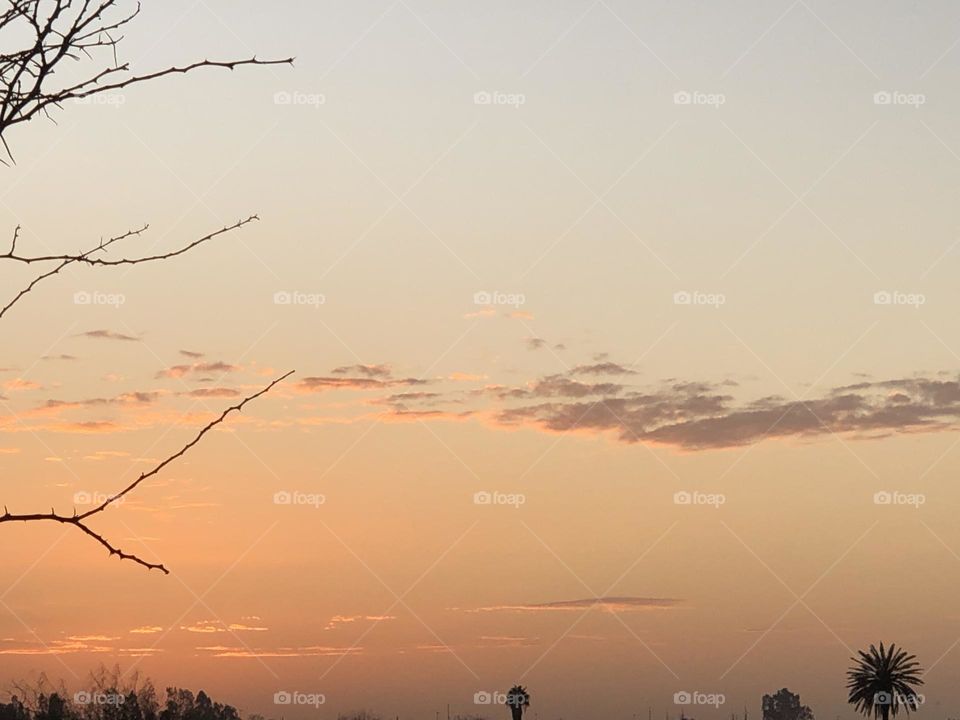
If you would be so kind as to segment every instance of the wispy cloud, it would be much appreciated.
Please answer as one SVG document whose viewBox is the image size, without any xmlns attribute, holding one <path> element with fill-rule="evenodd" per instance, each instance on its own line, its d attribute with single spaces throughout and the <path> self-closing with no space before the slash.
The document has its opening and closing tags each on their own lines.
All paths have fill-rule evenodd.
<svg viewBox="0 0 960 720">
<path fill-rule="evenodd" d="M 123 341 L 137 342 L 140 339 L 129 335 L 105 329 L 96 329 L 98 330 L 87 331 L 79 335 L 80 337 L 84 337 L 92 339 L 97 339 Z"/>
<path fill-rule="evenodd" d="M 416 386 L 428 384 L 427 380 L 409 377 L 395 379 L 388 365 L 359 365 L 335 367 L 328 376 L 316 376 L 306 377 L 294 386 L 300 391 L 313 393 L 339 389 L 356 390 L 373 390 L 404 386 Z"/>
<path fill-rule="evenodd" d="M 242 369 L 238 366 L 221 361 L 213 362 L 202 362 L 190 364 L 184 364 L 176 365 L 160 371 L 155 374 L 158 379 L 172 379 L 181 378 L 188 375 L 209 374 L 223 374 L 236 372 Z"/>
<path fill-rule="evenodd" d="M 281 647 L 272 649 L 217 645 L 197 647 L 196 650 L 208 653 L 213 657 L 222 658 L 286 658 L 309 657 L 332 657 L 362 654 L 363 648 L 359 646 L 351 647 L 310 646 L 296 647 Z"/>
<path fill-rule="evenodd" d="M 672 598 L 657 598 L 626 596 L 609 597 L 554 601 L 539 603 L 488 606 L 465 610 L 471 613 L 500 612 L 533 613 L 578 611 L 590 608 L 600 609 L 609 612 L 628 612 L 655 609 L 668 609 L 681 605 L 684 601 Z"/>
</svg>

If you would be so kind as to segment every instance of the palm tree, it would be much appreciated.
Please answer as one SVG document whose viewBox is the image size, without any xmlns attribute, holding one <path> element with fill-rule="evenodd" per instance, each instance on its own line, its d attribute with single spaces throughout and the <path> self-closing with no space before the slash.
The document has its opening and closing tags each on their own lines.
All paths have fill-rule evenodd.
<svg viewBox="0 0 960 720">
<path fill-rule="evenodd" d="M 507 694 L 505 704 L 510 708 L 512 716 L 512 720 L 522 720 L 523 713 L 529 708 L 530 702 L 530 695 L 523 685 L 514 685 Z"/>
<path fill-rule="evenodd" d="M 922 670 L 914 655 L 910 655 L 892 644 L 885 650 L 881 642 L 879 650 L 871 644 L 868 652 L 858 651 L 860 658 L 851 658 L 853 664 L 847 674 L 848 702 L 854 705 L 855 709 L 866 716 L 888 720 L 891 716 L 896 716 L 902 707 L 906 713 L 917 709 L 922 700 L 913 687 L 924 684 L 921 676 Z"/>
</svg>

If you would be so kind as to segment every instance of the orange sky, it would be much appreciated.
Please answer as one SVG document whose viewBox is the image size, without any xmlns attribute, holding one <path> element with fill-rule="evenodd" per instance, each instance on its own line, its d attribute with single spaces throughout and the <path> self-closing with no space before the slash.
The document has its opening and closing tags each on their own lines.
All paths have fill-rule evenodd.
<svg viewBox="0 0 960 720">
<path fill-rule="evenodd" d="M 928 668 L 921 717 L 948 716 L 956 704 L 960 530 L 955 526 L 960 339 L 955 321 L 957 134 L 957 7 L 745 3 L 723 8 L 686 3 L 393 3 L 276 3 L 272 13 L 245 3 L 177 1 L 146 8 L 125 49 L 136 66 L 150 69 L 202 56 L 297 55 L 296 67 L 199 74 L 128 91 L 108 103 L 65 106 L 54 123 L 35 122 L 13 135 L 18 160 L 0 179 L 0 215 L 27 252 L 72 251 L 149 221 L 150 231 L 115 248 L 118 257 L 172 249 L 256 212 L 262 218 L 168 262 L 110 270 L 72 268 L 44 284 L 0 320 L 0 468 L 9 512 L 84 511 L 176 451 L 223 410 L 291 369 L 294 374 L 89 524 L 125 550 L 171 569 L 169 577 L 114 558 L 72 527 L 2 525 L 8 551 L 0 565 L 0 676 L 13 680 L 42 670 L 76 688 L 98 662 L 146 671 L 160 686 L 185 685 L 267 717 L 327 717 L 362 706 L 409 718 L 444 710 L 503 716 L 473 699 L 524 682 L 542 718 L 684 712 L 700 719 L 758 710 L 761 695 L 788 685 L 821 717 L 848 716 L 843 687 L 848 656 L 875 641 L 902 643 Z M 9 296 L 30 280 L 30 269 L 0 266 L 0 288 Z M 675 692 L 723 694 L 720 707 L 680 707 Z M 323 694 L 322 707 L 275 705 L 276 692 Z"/>
</svg>

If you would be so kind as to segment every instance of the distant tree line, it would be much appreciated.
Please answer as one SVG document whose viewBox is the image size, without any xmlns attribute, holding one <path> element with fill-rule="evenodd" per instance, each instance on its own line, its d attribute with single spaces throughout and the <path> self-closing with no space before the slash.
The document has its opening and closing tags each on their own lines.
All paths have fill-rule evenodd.
<svg viewBox="0 0 960 720">
<path fill-rule="evenodd" d="M 31 682 L 13 683 L 9 702 L 0 702 L 0 720 L 242 720 L 241 712 L 235 706 L 215 701 L 202 689 L 195 694 L 190 690 L 174 687 L 167 687 L 165 701 L 161 703 L 152 681 L 134 673 L 125 678 L 118 668 L 111 670 L 102 667 L 91 674 L 86 689 L 70 693 L 62 682 L 54 684 L 43 674 Z M 338 720 L 380 720 L 379 716 L 367 710 L 338 715 Z M 268 720 L 263 715 L 249 714 L 246 720 Z"/>
<path fill-rule="evenodd" d="M 113 672 L 102 668 L 91 674 L 87 689 L 71 693 L 62 684 L 54 685 L 43 674 L 33 683 L 15 683 L 8 703 L 0 703 L 0 720 L 241 720 L 240 712 L 234 706 L 214 701 L 202 690 L 195 695 L 192 691 L 174 687 L 167 688 L 165 702 L 161 705 L 151 680 L 140 681 L 140 677 L 136 674 L 125 681 L 117 668 Z"/>
</svg>

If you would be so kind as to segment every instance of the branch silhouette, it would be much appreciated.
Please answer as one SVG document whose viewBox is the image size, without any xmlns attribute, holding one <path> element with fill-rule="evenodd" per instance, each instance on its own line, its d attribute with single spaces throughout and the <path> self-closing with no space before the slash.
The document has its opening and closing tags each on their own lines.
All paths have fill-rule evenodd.
<svg viewBox="0 0 960 720">
<path fill-rule="evenodd" d="M 140 14 L 140 3 L 127 13 L 120 9 L 125 0 L 7 0 L 7 7 L 0 12 L 0 31 L 8 42 L 0 52 L 0 144 L 9 162 L 0 157 L 3 166 L 15 161 L 5 133 L 11 128 L 40 116 L 53 120 L 50 112 L 68 100 L 82 101 L 93 96 L 174 75 L 183 75 L 204 67 L 234 70 L 240 66 L 293 64 L 293 58 L 267 59 L 204 60 L 135 75 L 128 64 L 117 61 L 117 49 L 124 27 Z M 97 268 L 140 265 L 177 258 L 214 239 L 240 229 L 260 218 L 252 215 L 166 252 L 138 256 L 110 257 L 109 250 L 122 241 L 142 236 L 149 228 L 148 224 L 102 240 L 94 247 L 73 253 L 32 255 L 21 250 L 21 227 L 16 226 L 7 251 L 0 253 L 0 263 L 41 266 L 36 275 L 0 308 L 0 320 L 39 285 L 73 264 Z M 10 513 L 5 505 L 0 522 L 54 522 L 73 526 L 103 546 L 111 555 L 169 574 L 163 563 L 151 562 L 119 548 L 88 525 L 88 521 L 138 488 L 147 479 L 154 476 L 196 446 L 207 433 L 292 374 L 292 370 L 236 404 L 225 409 L 184 446 L 99 505 L 83 513 L 59 514 L 52 507 L 49 513 Z M 66 60 L 80 63 L 79 79 L 58 85 L 58 70 L 66 70 Z M 109 55 L 106 67 L 96 56 Z"/>
<path fill-rule="evenodd" d="M 5 305 L 0 310 L 1 319 L 39 283 L 57 274 L 70 264 L 79 263 L 95 267 L 108 267 L 124 265 L 135 265 L 175 258 L 210 240 L 259 220 L 259 216 L 253 215 L 194 240 L 179 248 L 168 252 L 146 256 L 114 259 L 104 258 L 94 255 L 104 251 L 116 242 L 145 233 L 149 229 L 147 225 L 101 241 L 96 247 L 78 254 L 44 255 L 33 256 L 18 254 L 16 250 L 16 244 L 19 238 L 20 226 L 16 228 L 10 251 L 0 255 L 0 261 L 4 260 L 28 264 L 49 262 L 56 263 L 51 269 L 36 276 Z"/>
<path fill-rule="evenodd" d="M 234 69 L 241 66 L 292 64 L 294 58 L 268 59 L 251 58 L 230 60 L 204 60 L 138 75 L 132 73 L 129 63 L 120 63 L 117 58 L 117 47 L 123 36 L 118 34 L 139 15 L 141 8 L 139 1 L 131 12 L 121 14 L 121 0 L 8 0 L 10 6 L 0 14 L 0 30 L 10 37 L 24 37 L 17 49 L 0 52 L 0 140 L 9 159 L 14 159 L 5 135 L 6 131 L 39 115 L 52 119 L 50 111 L 68 100 L 80 100 L 175 74 L 185 74 L 200 68 Z M 91 68 L 82 74 L 80 80 L 68 85 L 56 85 L 57 72 L 67 60 L 91 64 L 96 61 L 95 54 L 107 54 L 111 63 L 107 67 Z"/>
<path fill-rule="evenodd" d="M 225 420 L 232 413 L 242 411 L 245 405 L 270 391 L 276 385 L 291 375 L 296 371 L 288 371 L 254 394 L 248 396 L 238 403 L 223 410 L 220 415 L 206 425 L 188 442 L 179 450 L 166 458 L 148 471 L 142 473 L 132 482 L 120 491 L 112 495 L 91 510 L 78 514 L 75 509 L 72 515 L 57 514 L 53 508 L 49 513 L 36 513 L 12 514 L 4 505 L 4 513 L 0 517 L 0 523 L 12 522 L 51 521 L 74 526 L 95 540 L 107 549 L 111 556 L 116 555 L 122 560 L 130 560 L 143 566 L 149 570 L 157 569 L 167 575 L 170 571 L 161 563 L 151 563 L 134 554 L 127 553 L 112 544 L 102 535 L 91 529 L 86 523 L 89 518 L 102 512 L 134 490 L 146 480 L 158 474 L 168 465 L 184 455 L 193 447 L 210 431 Z"/>
</svg>

